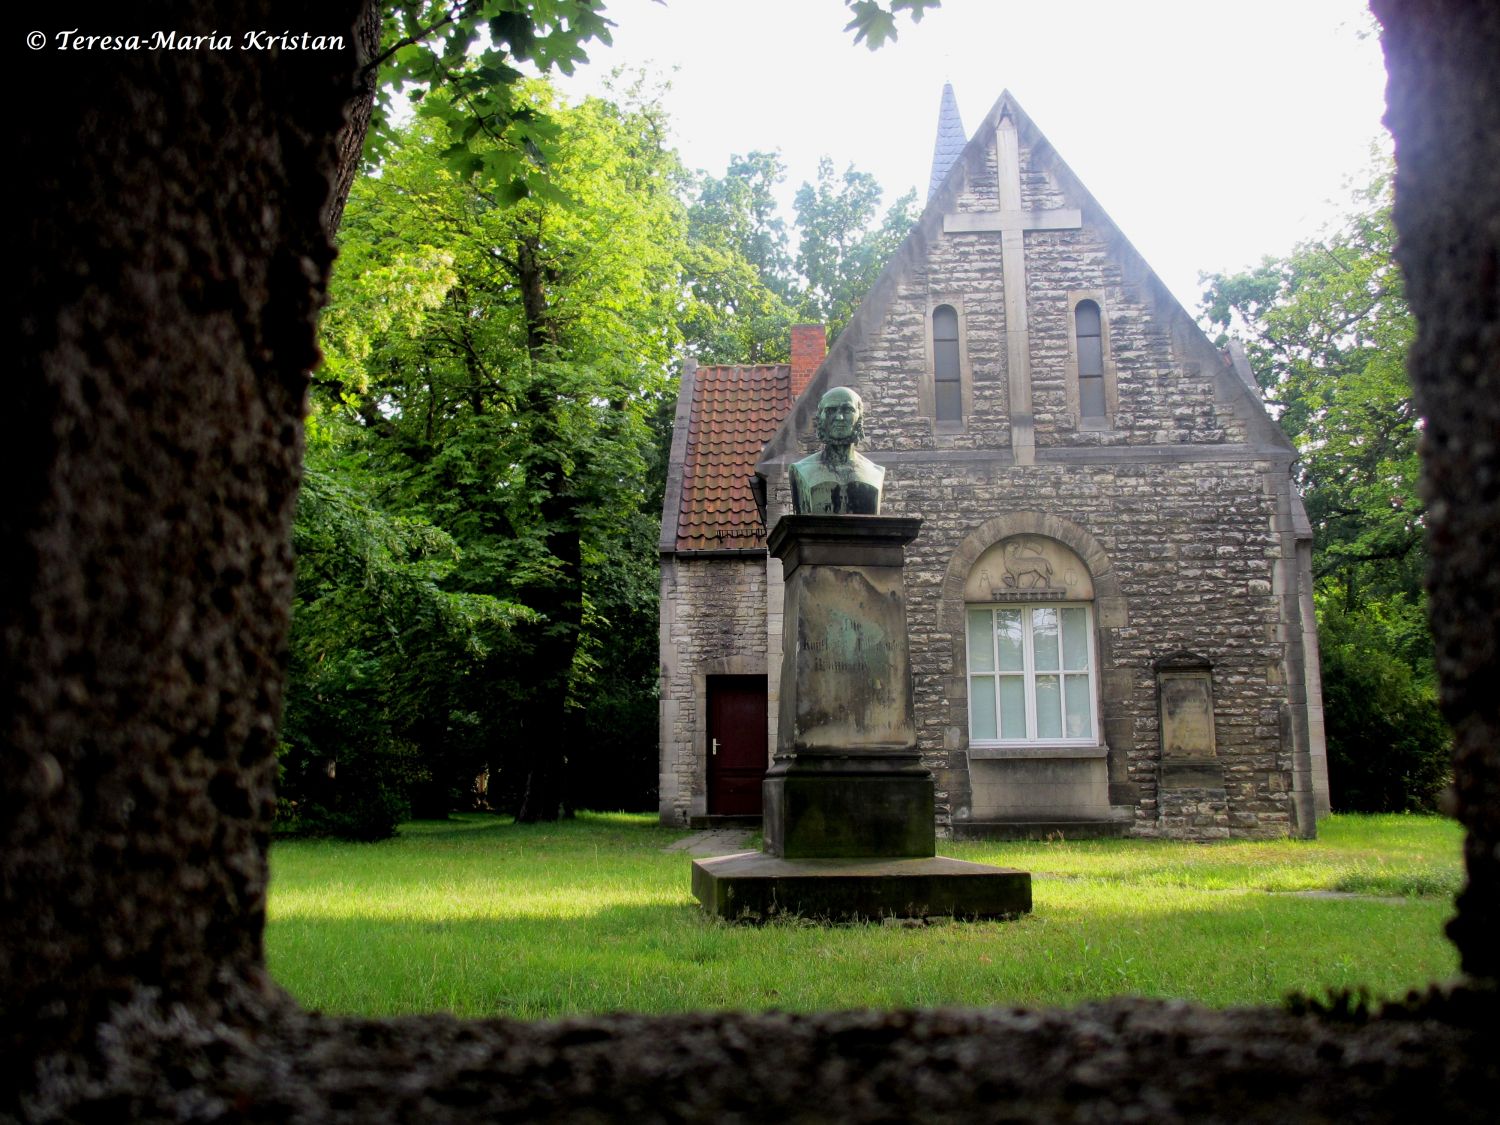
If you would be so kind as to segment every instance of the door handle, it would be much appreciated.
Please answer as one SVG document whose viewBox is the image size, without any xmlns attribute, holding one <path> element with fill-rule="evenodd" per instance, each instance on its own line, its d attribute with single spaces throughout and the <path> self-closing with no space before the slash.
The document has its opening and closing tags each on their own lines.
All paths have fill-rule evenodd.
<svg viewBox="0 0 1500 1125">
<path fill-rule="evenodd" d="M 711 740 L 711 753 L 716 756 L 718 751 L 719 741 L 716 737 Z"/>
</svg>

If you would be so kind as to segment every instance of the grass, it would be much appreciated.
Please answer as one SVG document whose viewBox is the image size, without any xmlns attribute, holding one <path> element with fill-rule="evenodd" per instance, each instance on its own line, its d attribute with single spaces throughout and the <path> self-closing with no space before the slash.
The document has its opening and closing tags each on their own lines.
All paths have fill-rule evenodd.
<svg viewBox="0 0 1500 1125">
<path fill-rule="evenodd" d="M 730 925 L 703 917 L 689 893 L 689 857 L 660 849 L 686 834 L 630 814 L 586 814 L 573 823 L 523 826 L 481 815 L 406 825 L 397 840 L 371 845 L 295 840 L 274 844 L 267 949 L 271 971 L 305 1006 L 322 1011 L 379 1016 L 442 1010 L 467 1016 L 546 1017 L 614 1010 L 653 1012 L 719 1008 L 800 1010 L 947 1005 L 1064 1005 L 1117 994 L 1188 998 L 1214 1006 L 1274 1003 L 1290 992 L 1350 988 L 1388 997 L 1457 973 L 1457 957 L 1441 931 L 1460 881 L 1461 829 L 1436 817 L 1334 817 L 1320 825 L 1320 839 L 1208 844 L 1138 841 L 944 844 L 943 854 L 1025 868 L 1034 874 L 1035 912 L 1013 923 L 821 926 L 796 919 L 758 927 Z M 1322 897 L 1291 892 L 1359 892 Z"/>
</svg>

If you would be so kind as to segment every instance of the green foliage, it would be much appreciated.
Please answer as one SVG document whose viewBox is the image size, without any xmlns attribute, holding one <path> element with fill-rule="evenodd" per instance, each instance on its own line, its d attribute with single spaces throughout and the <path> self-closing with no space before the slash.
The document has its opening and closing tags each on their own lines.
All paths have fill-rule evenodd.
<svg viewBox="0 0 1500 1125">
<path fill-rule="evenodd" d="M 524 63 L 543 75 L 555 70 L 568 76 L 588 58 L 585 45 L 594 41 L 610 45 L 613 22 L 605 16 L 606 0 L 397 0 L 384 6 L 377 51 L 370 67 L 378 76 L 366 154 L 373 165 L 381 164 L 400 138 L 394 123 L 397 98 L 406 97 L 419 113 L 435 121 L 446 138 L 441 154 L 449 169 L 462 179 L 475 179 L 497 200 L 509 203 L 536 196 L 558 201 L 557 186 L 548 171 L 566 126 L 525 94 Z M 845 0 L 853 16 L 845 28 L 872 51 L 897 37 L 896 15 L 905 11 L 914 23 L 941 0 Z"/>
<path fill-rule="evenodd" d="M 870 50 L 876 50 L 886 42 L 897 38 L 896 15 L 903 11 L 907 12 L 914 23 L 921 21 L 926 9 L 939 7 L 941 0 L 891 0 L 888 7 L 883 6 L 875 0 L 844 0 L 854 16 L 845 27 L 845 31 L 855 31 L 855 43 L 863 41 Z"/>
<path fill-rule="evenodd" d="M 1431 669 L 1430 643 L 1426 639 L 1421 611 L 1400 599 L 1368 605 L 1360 612 L 1346 612 L 1338 597 L 1319 598 L 1320 648 L 1332 802 L 1337 809 L 1367 812 L 1433 811 L 1451 776 L 1449 734 L 1439 712 Z"/>
<path fill-rule="evenodd" d="M 457 732 L 465 683 L 482 666 L 492 648 L 530 615 L 524 608 L 490 595 L 445 590 L 462 556 L 451 536 L 419 517 L 391 515 L 377 507 L 361 489 L 369 484 L 353 466 L 337 463 L 327 430 L 315 425 L 293 534 L 298 563 L 287 693 L 281 739 L 279 832 L 375 839 L 390 836 L 425 785 L 464 769 L 454 763 L 464 744 Z M 425 729 L 434 714 L 448 718 L 446 737 L 426 746 Z M 471 778 L 478 770 L 470 747 L 467 763 Z"/>
<path fill-rule="evenodd" d="M 558 124 L 524 92 L 524 76 L 517 64 L 529 64 L 542 74 L 555 69 L 567 75 L 588 58 L 583 45 L 595 39 L 609 45 L 611 22 L 604 15 L 604 0 L 399 0 L 386 6 L 376 66 L 379 77 L 367 155 L 380 164 L 400 140 L 400 129 L 392 124 L 395 100 L 404 94 L 445 138 L 441 156 L 451 171 L 462 178 L 475 178 L 497 199 L 509 201 L 554 193 L 546 168 L 560 138 Z"/>
<path fill-rule="evenodd" d="M 604 778 L 588 799 L 646 805 L 655 771 L 639 764 L 655 752 L 655 654 L 641 640 L 655 637 L 656 420 L 668 395 L 683 277 L 686 218 L 674 192 L 682 177 L 655 104 L 643 99 L 564 106 L 535 81 L 513 91 L 562 128 L 548 172 L 564 204 L 538 195 L 509 202 L 453 170 L 442 155 L 451 133 L 434 118 L 420 119 L 399 135 L 378 175 L 357 182 L 346 211 L 323 342 L 329 359 L 316 390 L 312 487 L 299 519 L 300 582 L 322 577 L 328 590 L 299 604 L 293 676 L 297 690 L 328 709 L 327 676 L 339 674 L 337 699 L 357 701 L 363 712 L 317 728 L 347 735 L 337 776 L 342 791 L 348 757 L 364 746 L 364 770 L 435 815 L 484 797 L 493 805 L 555 816 L 568 801 L 563 777 Z M 358 497 L 354 534 L 329 535 L 319 521 L 330 497 Z M 288 765 L 287 777 L 318 785 L 317 756 L 310 750 Z M 381 544 L 381 552 L 332 549 L 345 539 Z"/>
<path fill-rule="evenodd" d="M 898 199 L 875 226 L 882 191 L 872 175 L 850 168 L 837 177 L 830 159 L 820 160 L 816 184 L 803 184 L 794 199 L 800 238 L 796 264 L 807 283 L 801 309 L 802 318 L 827 324 L 829 339 L 835 338 L 850 319 L 887 260 L 892 256 L 918 217 L 914 190 Z"/>
<path fill-rule="evenodd" d="M 786 173 L 778 153 L 753 152 L 746 157 L 734 155 L 722 179 L 700 174 L 692 185 L 694 197 L 688 211 L 691 254 L 689 269 L 691 302 L 684 311 L 683 331 L 701 363 L 748 363 L 785 362 L 788 358 L 790 325 L 796 320 L 797 285 L 793 272 L 785 221 L 778 217 L 774 191 Z"/>
<path fill-rule="evenodd" d="M 1405 359 L 1416 330 L 1392 253 L 1396 233 L 1391 219 L 1391 175 L 1387 168 L 1371 186 L 1356 195 L 1357 212 L 1329 236 L 1299 245 L 1287 259 L 1265 259 L 1258 268 L 1238 275 L 1209 277 L 1203 313 L 1212 327 L 1241 338 L 1268 400 L 1301 455 L 1300 480 L 1314 528 L 1317 576 L 1334 576 L 1356 594 L 1366 582 L 1411 589 L 1403 565 L 1420 556 L 1423 508 L 1417 489 L 1419 423 L 1405 371 Z"/>
<path fill-rule="evenodd" d="M 795 196 L 798 254 L 792 259 L 786 222 L 778 215 L 774 191 L 786 173 L 778 153 L 754 152 L 732 158 L 722 179 L 700 174 L 691 186 L 689 275 L 691 300 L 683 309 L 683 334 L 701 363 L 787 362 L 790 326 L 798 321 L 824 323 L 830 339 L 837 337 L 917 218 L 916 193 L 907 193 L 880 216 L 882 190 L 872 175 L 850 168 L 839 178 L 828 159 L 821 160 L 816 184 L 804 183 Z"/>
<path fill-rule="evenodd" d="M 1252 271 L 1208 278 L 1203 315 L 1212 327 L 1242 340 L 1267 399 L 1300 454 L 1298 477 L 1314 531 L 1314 559 L 1332 795 L 1336 808 L 1367 811 L 1431 809 L 1447 774 L 1448 737 L 1434 702 L 1431 643 L 1420 582 L 1425 560 L 1417 448 L 1421 427 L 1405 372 L 1405 359 L 1416 330 L 1393 254 L 1390 168 L 1355 197 L 1357 209 L 1330 235 L 1300 245 L 1286 259 L 1266 259 Z"/>
</svg>

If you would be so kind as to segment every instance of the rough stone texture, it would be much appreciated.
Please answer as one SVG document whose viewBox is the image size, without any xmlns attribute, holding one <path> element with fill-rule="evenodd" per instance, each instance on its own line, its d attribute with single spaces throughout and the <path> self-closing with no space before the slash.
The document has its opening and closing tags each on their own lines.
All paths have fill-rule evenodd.
<svg viewBox="0 0 1500 1125">
<path fill-rule="evenodd" d="M 1398 255 L 1419 329 L 1409 363 L 1420 412 L 1425 418 L 1423 477 L 1430 557 L 1428 585 L 1443 709 L 1456 737 L 1456 812 L 1469 831 L 1465 851 L 1469 879 L 1450 930 L 1467 972 L 1491 978 L 1500 977 L 1500 690 L 1500 444 L 1500 84 L 1494 60 L 1500 56 L 1500 7 L 1434 0 L 1378 1 L 1374 7 L 1384 26 L 1389 82 L 1387 123 L 1396 138 Z"/>
<path fill-rule="evenodd" d="M 105 1017 L 111 1005 L 147 988 L 206 1017 L 260 1007 L 275 990 L 265 979 L 261 953 L 283 648 L 292 584 L 290 528 L 301 457 L 301 411 L 307 371 L 317 358 L 314 318 L 333 253 L 321 223 L 342 107 L 352 90 L 354 5 L 296 13 L 299 28 L 345 35 L 348 50 L 272 55 L 226 51 L 24 51 L 21 85 L 46 92 L 18 127 L 27 170 L 18 180 L 20 355 L 6 412 L 7 489 L 0 540 L 3 595 L 3 787 L 0 791 L 0 1054 L 17 1061 L 26 1045 L 72 1042 Z M 132 7 L 130 31 L 284 27 L 290 12 L 248 0 L 196 14 L 165 3 Z M 70 7 L 56 28 L 115 30 L 118 10 Z"/>
<path fill-rule="evenodd" d="M 1487 1011 L 1494 994 L 1461 994 L 1371 1022 L 1343 1022 L 1273 1011 L 1207 1012 L 1182 1003 L 1121 1000 L 1052 1013 L 1013 1010 L 751 1015 L 718 1013 L 650 1018 L 623 1015 L 534 1024 L 427 1017 L 374 1022 L 289 1015 L 268 1028 L 212 1024 L 183 1011 L 164 1019 L 150 1009 L 123 1009 L 97 1031 L 98 1063 L 87 1068 L 77 1056 L 61 1057 L 23 1104 L 27 1119 L 330 1122 L 620 1121 L 643 1122 L 997 1121 L 1140 1122 L 1234 1121 L 1491 1122 L 1500 1083 Z"/>
<path fill-rule="evenodd" d="M 528 1025 L 429 1016 L 393 1021 L 327 1019 L 301 1013 L 265 985 L 261 946 L 266 761 L 276 704 L 300 377 L 327 245 L 316 224 L 324 195 L 310 187 L 339 128 L 327 93 L 353 69 L 338 57 L 135 53 L 23 59 L 22 88 L 47 91 L 18 118 L 24 159 L 22 349 L 5 448 L 13 463 L 3 533 L 5 787 L 0 819 L 1 1119 L 302 1121 L 649 1120 L 844 1120 L 1492 1120 L 1500 1089 L 1495 1043 L 1500 853 L 1500 728 L 1496 716 L 1497 360 L 1496 245 L 1500 15 L 1491 5 L 1383 3 L 1400 169 L 1402 252 L 1423 334 L 1415 368 L 1435 437 L 1427 451 L 1434 511 L 1434 617 L 1448 708 L 1461 734 L 1456 805 L 1469 830 L 1469 881 L 1453 931 L 1468 971 L 1492 983 L 1427 997 L 1369 1020 L 1122 1000 L 1066 1011 L 620 1016 Z M 211 25 L 283 26 L 297 11 L 217 3 Z M 131 18 L 181 24 L 183 13 L 140 6 Z M 100 17 L 72 5 L 67 27 Z"/>
<path fill-rule="evenodd" d="M 915 749 L 910 662 L 903 579 L 903 546 L 917 536 L 921 520 L 876 516 L 801 516 L 782 519 L 773 533 L 769 550 L 783 563 L 783 646 L 781 712 L 778 727 L 777 759 L 812 754 L 911 754 Z"/>
<path fill-rule="evenodd" d="M 783 630 L 779 718 L 775 762 L 765 781 L 765 850 L 783 857 L 930 856 L 934 853 L 933 778 L 918 762 L 913 715 L 911 671 L 903 579 L 904 547 L 919 533 L 921 520 L 872 515 L 798 515 L 782 518 L 770 536 L 767 550 L 782 564 Z"/>
</svg>

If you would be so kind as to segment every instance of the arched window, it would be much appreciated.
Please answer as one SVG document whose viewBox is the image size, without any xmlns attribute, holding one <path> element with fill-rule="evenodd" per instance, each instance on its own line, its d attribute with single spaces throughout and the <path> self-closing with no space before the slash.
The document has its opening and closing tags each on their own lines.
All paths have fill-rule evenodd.
<svg viewBox="0 0 1500 1125">
<path fill-rule="evenodd" d="M 993 747 L 1061 743 L 1098 745 L 1097 682 L 1092 582 L 1084 562 L 1064 544 L 1044 536 L 1023 533 L 995 544 L 976 561 L 965 586 L 970 747 Z"/>
<path fill-rule="evenodd" d="M 934 371 L 934 401 L 935 419 L 940 422 L 962 420 L 962 396 L 960 366 L 960 347 L 958 317 L 956 310 L 951 305 L 940 305 L 932 312 L 932 328 Z"/>
<path fill-rule="evenodd" d="M 1101 419 L 1107 415 L 1103 357 L 1102 318 L 1099 305 L 1090 299 L 1077 303 L 1074 312 L 1080 418 Z"/>
</svg>

